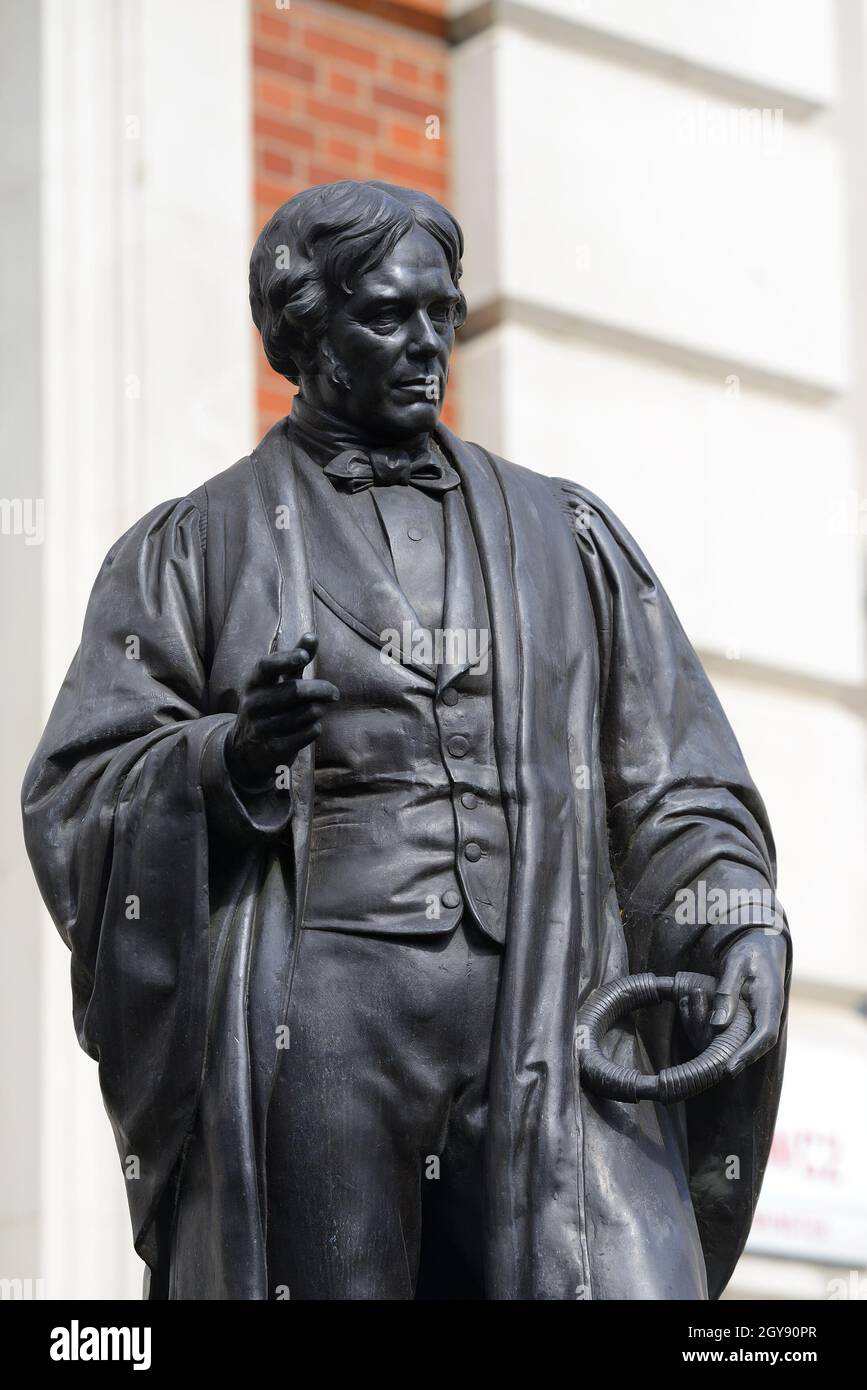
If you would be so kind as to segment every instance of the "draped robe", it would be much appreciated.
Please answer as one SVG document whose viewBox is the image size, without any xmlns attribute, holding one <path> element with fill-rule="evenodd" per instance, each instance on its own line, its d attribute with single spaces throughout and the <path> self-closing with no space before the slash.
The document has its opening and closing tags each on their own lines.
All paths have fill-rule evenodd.
<svg viewBox="0 0 867 1390">
<path fill-rule="evenodd" d="M 500 460 L 440 427 L 437 438 L 461 476 L 490 607 L 497 759 L 511 848 L 507 942 L 491 1061 L 486 1170 L 485 1274 L 491 1300 L 675 1297 L 686 1262 L 712 1299 L 723 1290 L 746 1239 L 770 1146 L 785 1051 L 785 1021 L 777 1047 L 745 1072 L 686 1105 L 622 1104 L 594 1098 L 581 1085 L 575 1010 L 593 988 L 632 970 L 719 969 L 720 955 L 745 924 L 681 925 L 674 912 L 677 893 L 700 882 L 725 892 L 771 889 L 775 880 L 773 843 L 762 803 L 723 712 L 657 578 L 619 520 L 586 489 Z M 314 746 L 292 766 L 290 798 L 278 808 L 238 800 L 225 774 L 221 751 L 244 683 L 259 656 L 292 646 L 314 624 L 313 587 L 285 422 L 279 422 L 253 453 L 190 495 L 154 508 L 113 546 L 94 585 L 78 650 L 26 775 L 23 798 L 26 841 L 44 899 L 71 954 L 74 1023 L 80 1044 L 95 1061 L 121 1159 L 137 1156 L 139 1177 L 127 1182 L 135 1246 L 148 1267 L 148 1297 L 167 1298 L 178 1284 L 198 1299 L 267 1299 L 265 1129 L 277 1058 L 274 1029 L 286 1018 L 304 899 L 313 792 Z M 684 1039 L 670 1007 L 612 1029 L 608 1051 L 624 1064 L 658 1068 L 683 1055 Z M 346 575 L 344 605 L 349 617 L 363 577 Z"/>
</svg>

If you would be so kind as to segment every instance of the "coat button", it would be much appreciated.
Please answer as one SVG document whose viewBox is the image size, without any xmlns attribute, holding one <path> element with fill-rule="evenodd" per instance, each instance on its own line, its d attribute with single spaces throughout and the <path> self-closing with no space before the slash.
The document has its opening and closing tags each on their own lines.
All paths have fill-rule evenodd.
<svg viewBox="0 0 867 1390">
<path fill-rule="evenodd" d="M 469 750 L 470 745 L 467 739 L 459 734 L 449 739 L 447 746 L 448 751 L 454 758 L 463 758 Z"/>
<path fill-rule="evenodd" d="M 477 862 L 482 856 L 482 850 L 479 844 L 471 841 L 466 844 L 464 852 L 466 859 L 471 862 Z"/>
<path fill-rule="evenodd" d="M 456 704 L 459 698 L 458 692 L 451 687 L 447 687 L 443 692 L 441 697 L 442 701 L 445 705 L 452 706 Z"/>
<path fill-rule="evenodd" d="M 467 792 L 462 794 L 461 799 L 462 805 L 466 808 L 471 810 L 476 808 L 478 805 L 478 798 L 473 793 Z"/>
<path fill-rule="evenodd" d="M 412 527 L 408 529 L 407 534 L 410 539 L 414 541 L 419 541 L 423 539 L 424 533 L 419 527 Z"/>
<path fill-rule="evenodd" d="M 461 894 L 456 890 L 450 889 L 442 894 L 441 899 L 443 906 L 450 909 L 458 907 L 461 902 Z"/>
</svg>

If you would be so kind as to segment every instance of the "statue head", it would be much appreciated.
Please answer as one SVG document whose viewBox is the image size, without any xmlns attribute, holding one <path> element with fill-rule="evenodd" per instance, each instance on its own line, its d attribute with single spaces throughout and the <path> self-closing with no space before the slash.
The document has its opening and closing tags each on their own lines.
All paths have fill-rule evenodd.
<svg viewBox="0 0 867 1390">
<path fill-rule="evenodd" d="M 374 438 L 405 439 L 434 427 L 441 410 L 455 331 L 466 318 L 466 302 L 459 288 L 463 239 L 459 225 L 445 208 L 424 193 L 384 183 L 343 181 L 304 190 L 278 209 L 258 237 L 250 262 L 250 303 L 271 367 L 299 386 L 305 399 Z"/>
</svg>

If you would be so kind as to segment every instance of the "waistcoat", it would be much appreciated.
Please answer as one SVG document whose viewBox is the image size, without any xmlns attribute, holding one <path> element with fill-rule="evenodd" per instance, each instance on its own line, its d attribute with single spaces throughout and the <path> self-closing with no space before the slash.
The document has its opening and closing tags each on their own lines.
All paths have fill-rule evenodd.
<svg viewBox="0 0 867 1390">
<path fill-rule="evenodd" d="M 491 673 L 496 654 L 491 644 L 487 603 L 478 556 L 461 488 L 444 494 L 445 582 L 441 629 L 424 628 L 397 580 L 396 572 L 354 517 L 348 501 L 297 443 L 293 449 L 314 591 L 319 648 L 315 674 L 339 687 L 341 701 L 325 711 L 315 750 L 315 790 L 305 928 L 402 935 L 451 931 L 465 913 L 494 941 L 504 940 L 510 857 L 495 757 Z"/>
</svg>

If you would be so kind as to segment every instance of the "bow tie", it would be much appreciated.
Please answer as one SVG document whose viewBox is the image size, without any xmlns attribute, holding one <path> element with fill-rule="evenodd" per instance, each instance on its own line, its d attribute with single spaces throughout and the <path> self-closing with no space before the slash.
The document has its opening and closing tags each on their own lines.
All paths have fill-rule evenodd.
<svg viewBox="0 0 867 1390">
<path fill-rule="evenodd" d="M 349 448 L 340 453 L 325 466 L 324 471 L 336 487 L 354 493 L 375 486 L 410 485 L 432 494 L 442 494 L 460 484 L 459 476 L 444 460 L 440 461 L 428 447 L 414 456 L 405 451 L 366 451 L 359 448 Z"/>
</svg>

